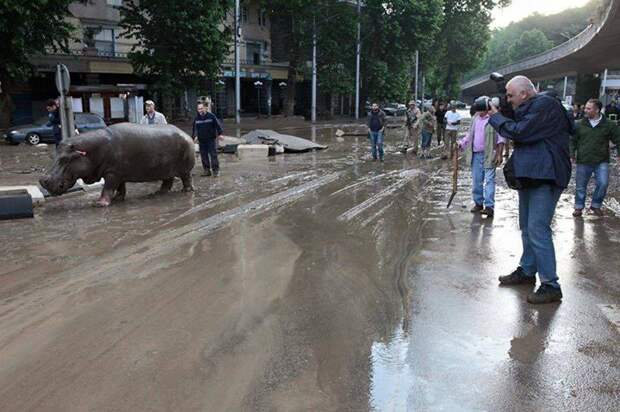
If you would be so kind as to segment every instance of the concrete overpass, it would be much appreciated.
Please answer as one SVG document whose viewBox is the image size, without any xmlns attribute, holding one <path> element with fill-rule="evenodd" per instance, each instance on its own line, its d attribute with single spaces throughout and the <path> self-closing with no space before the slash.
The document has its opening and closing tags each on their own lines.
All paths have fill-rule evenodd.
<svg viewBox="0 0 620 412">
<path fill-rule="evenodd" d="M 520 61 L 499 68 L 495 71 L 504 74 L 508 79 L 517 75 L 524 75 L 530 78 L 534 82 L 584 74 L 602 73 L 608 68 L 620 68 L 620 0 L 610 0 L 610 1 L 599 22 L 593 22 L 575 37 L 547 51 Z M 491 94 L 496 92 L 495 84 L 489 80 L 489 73 L 466 82 L 461 85 L 462 95 L 465 100 L 470 100 L 478 96 Z"/>
</svg>

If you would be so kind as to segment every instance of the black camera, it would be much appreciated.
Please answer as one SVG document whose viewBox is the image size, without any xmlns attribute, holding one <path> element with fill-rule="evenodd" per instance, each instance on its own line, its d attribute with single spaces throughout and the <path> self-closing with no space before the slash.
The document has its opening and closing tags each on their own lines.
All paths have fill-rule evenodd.
<svg viewBox="0 0 620 412">
<path fill-rule="evenodd" d="M 472 109 L 476 111 L 487 111 L 491 109 L 491 105 L 497 107 L 502 115 L 511 119 L 514 119 L 514 111 L 511 104 L 507 101 L 506 94 L 506 84 L 507 82 L 502 74 L 495 72 L 490 75 L 490 79 L 495 82 L 498 95 L 492 97 L 484 96 L 479 97 L 473 102 Z"/>
</svg>

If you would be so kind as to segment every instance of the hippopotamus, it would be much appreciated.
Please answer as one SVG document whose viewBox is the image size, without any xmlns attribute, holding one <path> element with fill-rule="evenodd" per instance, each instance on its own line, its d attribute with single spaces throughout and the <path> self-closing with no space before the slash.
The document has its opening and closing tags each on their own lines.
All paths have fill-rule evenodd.
<svg viewBox="0 0 620 412">
<path fill-rule="evenodd" d="M 173 125 L 139 125 L 128 123 L 120 123 L 102 129 L 81 134 L 61 143 L 58 147 L 54 163 L 48 175 L 40 179 L 40 185 L 54 195 L 60 195 L 68 191 L 80 177 L 86 184 L 92 184 L 103 178 L 105 182 L 97 206 L 109 206 L 114 201 L 124 200 L 126 192 L 126 182 L 136 182 L 163 181 L 158 193 L 165 193 L 171 189 L 175 177 L 180 178 L 183 184 L 183 192 L 193 192 L 191 172 L 195 164 L 194 143 L 188 135 Z"/>
</svg>

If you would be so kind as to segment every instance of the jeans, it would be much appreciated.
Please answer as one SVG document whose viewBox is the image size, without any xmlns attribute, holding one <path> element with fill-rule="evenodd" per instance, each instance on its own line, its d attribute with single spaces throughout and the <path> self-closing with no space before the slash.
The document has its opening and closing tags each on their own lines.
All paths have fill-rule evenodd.
<svg viewBox="0 0 620 412">
<path fill-rule="evenodd" d="M 488 208 L 494 208 L 495 188 L 495 181 L 496 171 L 495 167 L 489 168 L 484 168 L 485 152 L 474 152 L 472 158 L 472 173 L 473 177 L 472 196 L 476 205 L 482 205 Z"/>
<path fill-rule="evenodd" d="M 592 196 L 591 207 L 594 208 L 601 208 L 607 191 L 609 178 L 609 164 L 606 162 L 595 164 L 577 164 L 576 169 L 576 184 L 575 209 L 583 209 L 585 206 L 585 201 L 588 184 L 593 173 L 594 174 L 596 183 L 595 189 Z"/>
<path fill-rule="evenodd" d="M 203 142 L 199 142 L 199 147 L 202 164 L 205 171 L 212 169 L 214 172 L 219 171 L 219 164 L 217 152 L 217 137 L 212 139 L 207 139 Z"/>
<path fill-rule="evenodd" d="M 371 142 L 372 146 L 371 151 L 372 156 L 376 161 L 377 157 L 383 159 L 384 155 L 383 144 L 384 137 L 383 136 L 383 132 L 379 131 L 374 132 L 372 131 L 370 132 L 371 138 Z"/>
<path fill-rule="evenodd" d="M 551 228 L 551 222 L 555 212 L 556 206 L 563 189 L 553 185 L 546 184 L 538 187 L 519 190 L 519 224 L 521 232 L 523 251 L 519 265 L 529 275 L 533 276 L 538 272 L 541 284 L 559 288 L 556 266 L 556 260 Z"/>
<path fill-rule="evenodd" d="M 432 132 L 424 130 L 421 132 L 422 136 L 422 144 L 421 146 L 423 150 L 427 149 L 431 146 L 432 136 Z"/>
</svg>

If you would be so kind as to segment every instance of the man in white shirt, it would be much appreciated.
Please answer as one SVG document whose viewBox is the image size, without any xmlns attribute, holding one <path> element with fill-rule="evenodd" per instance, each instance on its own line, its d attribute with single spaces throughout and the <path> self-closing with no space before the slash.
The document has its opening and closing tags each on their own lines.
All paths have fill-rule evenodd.
<svg viewBox="0 0 620 412">
<path fill-rule="evenodd" d="M 456 111 L 456 107 L 452 102 L 450 105 L 450 109 L 445 115 L 446 132 L 444 152 L 442 159 L 448 159 L 456 143 L 458 129 L 461 121 L 461 115 Z"/>
<path fill-rule="evenodd" d="M 146 112 L 147 112 L 141 120 L 140 124 L 144 125 L 163 124 L 167 124 L 166 118 L 163 114 L 156 111 L 155 108 L 155 104 L 152 100 L 148 100 L 145 102 Z"/>
</svg>

